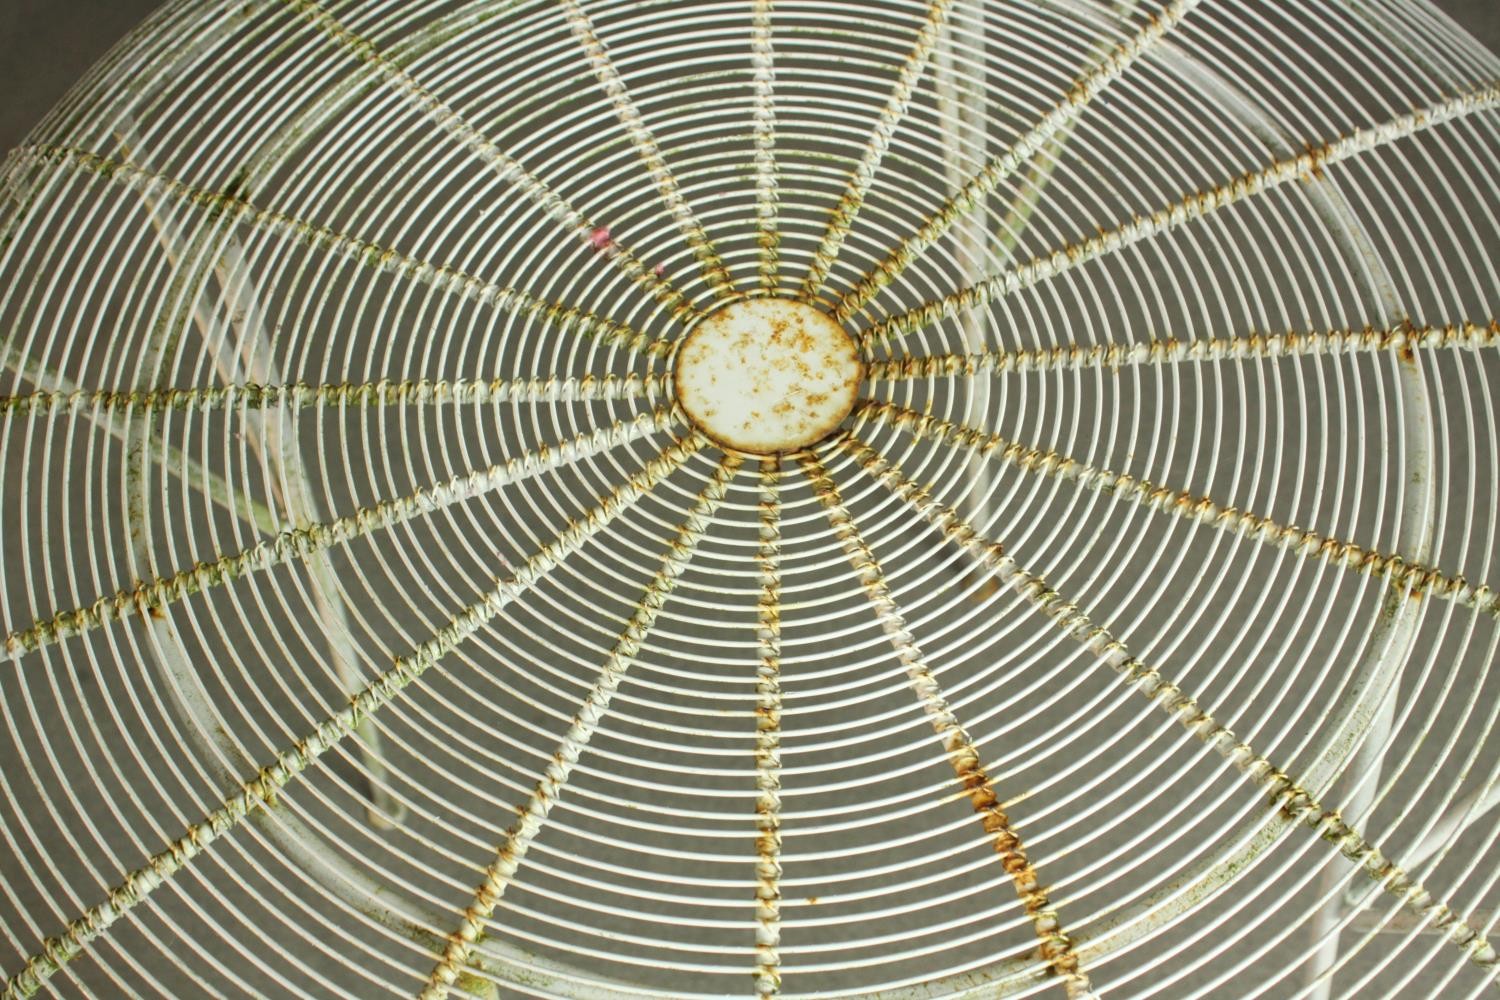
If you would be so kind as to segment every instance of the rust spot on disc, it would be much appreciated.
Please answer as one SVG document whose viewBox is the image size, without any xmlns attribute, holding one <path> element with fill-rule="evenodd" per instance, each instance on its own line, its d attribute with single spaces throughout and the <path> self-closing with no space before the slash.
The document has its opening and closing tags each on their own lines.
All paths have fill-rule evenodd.
<svg viewBox="0 0 1500 1000">
<path fill-rule="evenodd" d="M 734 302 L 710 314 L 692 330 L 676 354 L 673 381 L 678 403 L 698 428 L 717 444 L 742 452 L 764 455 L 798 451 L 830 435 L 850 412 L 864 374 L 856 343 L 832 317 L 810 305 L 789 299 L 759 298 Z"/>
</svg>

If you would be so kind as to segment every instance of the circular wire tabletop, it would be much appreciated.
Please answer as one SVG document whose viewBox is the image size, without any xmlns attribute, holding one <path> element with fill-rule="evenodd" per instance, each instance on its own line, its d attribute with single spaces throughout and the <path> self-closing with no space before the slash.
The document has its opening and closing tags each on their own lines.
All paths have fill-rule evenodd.
<svg viewBox="0 0 1500 1000">
<path fill-rule="evenodd" d="M 1421 0 L 572 0 L 170 2 L 110 54 L 0 167 L 0 969 L 4 996 L 213 997 L 1459 997 L 1494 991 L 1500 789 L 1500 549 L 1500 61 Z"/>
</svg>

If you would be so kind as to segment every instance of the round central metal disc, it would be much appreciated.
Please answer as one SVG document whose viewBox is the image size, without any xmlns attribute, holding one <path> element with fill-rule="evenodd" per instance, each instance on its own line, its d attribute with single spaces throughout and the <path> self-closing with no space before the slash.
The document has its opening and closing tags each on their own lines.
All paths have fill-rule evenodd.
<svg viewBox="0 0 1500 1000">
<path fill-rule="evenodd" d="M 863 372 L 856 344 L 838 323 L 815 307 L 789 299 L 757 298 L 735 302 L 709 315 L 692 330 L 677 354 L 674 377 L 677 401 L 698 427 L 716 443 L 743 452 L 767 454 L 797 451 L 829 435 L 852 409 Z"/>
</svg>

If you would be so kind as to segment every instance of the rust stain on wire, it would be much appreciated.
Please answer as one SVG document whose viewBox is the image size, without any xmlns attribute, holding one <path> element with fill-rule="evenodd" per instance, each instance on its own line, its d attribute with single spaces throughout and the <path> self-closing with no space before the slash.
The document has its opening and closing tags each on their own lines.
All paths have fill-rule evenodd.
<svg viewBox="0 0 1500 1000">
<path fill-rule="evenodd" d="M 1174 0 L 1158 15 L 1154 15 L 1136 36 L 1119 47 L 1071 88 L 1064 99 L 1004 153 L 992 159 L 915 232 L 881 261 L 840 301 L 834 313 L 839 322 L 848 323 L 881 289 L 893 281 L 959 221 L 983 202 L 1007 178 L 1036 155 L 1052 139 L 1075 122 L 1101 92 L 1124 74 L 1128 67 L 1161 40 L 1201 0 Z"/>
<path fill-rule="evenodd" d="M 1267 795 L 1271 804 L 1286 821 L 1307 827 L 1334 846 L 1364 874 L 1458 947 L 1473 964 L 1488 972 L 1497 968 L 1497 953 L 1483 935 L 1342 819 L 1338 811 L 1322 805 L 1303 787 L 1223 726 L 1177 685 L 1166 680 L 1158 669 L 1132 657 L 1122 642 L 1012 558 L 1000 543 L 984 537 L 955 510 L 934 500 L 929 489 L 904 475 L 898 466 L 852 435 L 845 435 L 836 442 L 868 473 L 935 527 L 945 540 L 963 549 L 999 581 L 1029 601 L 1058 628 L 1123 677 L 1127 684 L 1177 721 L 1194 736 L 1215 751 Z"/>
<path fill-rule="evenodd" d="M 1287 550 L 1299 556 L 1311 556 L 1389 584 L 1408 599 L 1417 600 L 1427 593 L 1500 619 L 1500 594 L 1485 583 L 1474 584 L 1461 577 L 1396 555 L 1377 552 L 1350 541 L 1337 539 L 1219 503 L 1211 498 L 1160 486 L 1139 478 L 1091 466 L 1055 452 L 1027 447 L 1006 438 L 892 404 L 868 402 L 856 408 L 857 415 L 900 428 L 920 437 L 961 447 L 1005 462 L 1022 470 L 1061 479 L 1109 496 L 1121 496 L 1150 509 L 1215 527 L 1254 541 Z"/>
<path fill-rule="evenodd" d="M 671 446 L 566 528 L 485 596 L 459 613 L 408 656 L 396 658 L 391 668 L 350 698 L 348 706 L 323 720 L 310 734 L 291 745 L 197 824 L 124 878 L 105 898 L 48 940 L 6 984 L 0 1000 L 21 1000 L 39 993 L 47 980 L 84 951 L 89 944 L 215 841 L 235 828 L 246 815 L 270 803 L 278 792 L 388 703 L 456 647 L 482 629 L 507 606 L 695 454 L 705 442 L 696 436 Z"/>
<path fill-rule="evenodd" d="M 1070 998 L 1092 997 L 1091 988 L 1072 944 L 1050 903 L 1049 897 L 1000 803 L 982 763 L 979 750 L 948 705 L 938 681 L 911 635 L 890 592 L 880 565 L 861 534 L 829 473 L 815 456 L 808 452 L 800 456 L 804 472 L 823 506 L 834 533 L 844 549 L 882 629 L 895 650 L 961 784 L 1012 881 L 1041 945 L 1041 954 L 1054 974 L 1065 983 Z"/>
<path fill-rule="evenodd" d="M 447 946 L 419 995 L 419 1000 L 443 1000 L 465 966 L 492 912 L 503 896 L 558 799 L 667 600 L 687 566 L 741 462 L 737 457 L 726 456 L 686 517 L 676 538 L 671 541 L 659 570 L 640 599 L 619 640 L 606 659 L 595 684 L 579 710 L 529 800 L 520 809 L 518 822 L 511 827 L 469 905 L 464 909 L 457 929 L 449 935 Z"/>
<path fill-rule="evenodd" d="M 1432 325 L 1401 324 L 1391 327 L 1263 334 L 1187 340 L 1156 339 L 1136 344 L 1075 344 L 1033 349 L 992 349 L 973 353 L 902 357 L 866 363 L 867 377 L 872 381 L 898 381 L 937 377 L 972 377 L 988 373 L 1061 371 L 1087 369 L 1119 369 L 1135 366 L 1231 360 L 1273 359 L 1304 356 L 1328 356 L 1394 352 L 1405 362 L 1415 363 L 1415 349 L 1481 350 L 1500 346 L 1500 319 Z"/>
<path fill-rule="evenodd" d="M 77 609 L 62 611 L 4 637 L 5 656 L 15 660 L 32 650 L 119 620 L 131 614 L 151 614 L 206 589 L 221 586 L 246 575 L 313 554 L 477 496 L 492 489 L 540 473 L 673 425 L 675 417 L 664 408 L 629 421 L 618 423 L 516 457 L 494 466 L 459 475 L 408 495 L 366 507 L 332 521 L 285 530 L 238 553 L 223 556 L 120 591 Z"/>
<path fill-rule="evenodd" d="M 781 677 L 781 511 L 780 488 L 781 464 L 778 456 L 761 459 L 759 481 L 759 533 L 757 553 L 761 588 L 757 612 L 758 649 L 755 759 L 757 772 L 756 953 L 755 989 L 759 997 L 774 997 L 780 994 L 781 862 L 781 724 L 782 702 Z"/>
<path fill-rule="evenodd" d="M 774 55 L 772 36 L 773 0 L 753 0 L 751 49 L 754 72 L 755 103 L 753 117 L 755 146 L 757 242 L 760 250 L 759 273 L 761 289 L 773 293 L 779 286 L 779 186 L 775 152 Z"/>
<path fill-rule="evenodd" d="M 867 350 L 890 339 L 905 335 L 1034 285 L 1070 269 L 1154 237 L 1290 181 L 1316 178 L 1325 168 L 1471 114 L 1500 106 L 1500 83 L 1443 100 L 1373 126 L 1358 129 L 1292 159 L 1277 160 L 1223 184 L 1185 196 L 1174 203 L 1077 243 L 1064 245 L 1052 253 L 872 325 L 861 336 Z M 851 315 L 843 306 L 834 314 L 841 319 Z"/>
</svg>

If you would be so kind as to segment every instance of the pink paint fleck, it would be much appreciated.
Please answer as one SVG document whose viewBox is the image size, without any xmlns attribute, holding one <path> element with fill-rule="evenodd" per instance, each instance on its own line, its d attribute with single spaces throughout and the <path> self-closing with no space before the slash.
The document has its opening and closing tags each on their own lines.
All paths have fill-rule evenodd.
<svg viewBox="0 0 1500 1000">
<path fill-rule="evenodd" d="M 594 229 L 589 236 L 589 242 L 592 247 L 597 250 L 604 250 L 613 246 L 613 241 L 610 229 L 606 226 L 601 226 Z"/>
<path fill-rule="evenodd" d="M 654 275 L 658 278 L 662 278 L 666 272 L 666 265 L 663 263 L 657 263 L 653 269 Z"/>
</svg>

